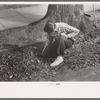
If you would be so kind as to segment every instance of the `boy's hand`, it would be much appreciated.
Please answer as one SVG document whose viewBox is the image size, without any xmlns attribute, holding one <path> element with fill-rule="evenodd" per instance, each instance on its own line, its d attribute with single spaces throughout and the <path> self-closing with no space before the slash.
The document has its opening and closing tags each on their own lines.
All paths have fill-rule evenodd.
<svg viewBox="0 0 100 100">
<path fill-rule="evenodd" d="M 61 35 L 66 37 L 67 39 L 68 37 L 65 33 L 61 33 Z"/>
<path fill-rule="evenodd" d="M 62 37 L 63 36 L 67 35 L 65 33 L 61 33 Z"/>
</svg>

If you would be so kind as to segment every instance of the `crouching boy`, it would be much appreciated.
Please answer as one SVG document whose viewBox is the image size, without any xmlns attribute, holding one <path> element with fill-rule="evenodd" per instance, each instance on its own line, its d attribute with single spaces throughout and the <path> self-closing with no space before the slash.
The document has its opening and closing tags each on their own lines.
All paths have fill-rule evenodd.
<svg viewBox="0 0 100 100">
<path fill-rule="evenodd" d="M 77 34 L 78 36 L 79 31 L 78 29 L 71 26 L 66 23 L 61 22 L 57 23 L 47 22 L 44 28 L 44 30 L 47 34 L 47 39 L 48 37 L 49 42 L 46 46 L 45 44 L 43 51 L 42 49 L 42 56 L 46 58 L 46 57 L 49 58 L 54 57 L 57 59 L 52 63 L 50 64 L 51 68 L 53 68 L 57 66 L 61 63 L 63 62 L 64 51 L 67 49 L 69 49 L 74 43 L 74 38 Z"/>
</svg>

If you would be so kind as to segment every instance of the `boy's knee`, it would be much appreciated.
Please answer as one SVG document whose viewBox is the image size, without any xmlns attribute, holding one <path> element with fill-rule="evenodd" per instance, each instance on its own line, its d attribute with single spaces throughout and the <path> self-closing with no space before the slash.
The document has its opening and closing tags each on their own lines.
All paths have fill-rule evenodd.
<svg viewBox="0 0 100 100">
<path fill-rule="evenodd" d="M 61 40 L 65 40 L 68 39 L 64 36 L 61 36 L 60 39 Z"/>
<path fill-rule="evenodd" d="M 66 37 L 64 36 L 60 36 L 56 37 L 57 42 L 58 41 L 62 41 L 66 40 Z"/>
</svg>

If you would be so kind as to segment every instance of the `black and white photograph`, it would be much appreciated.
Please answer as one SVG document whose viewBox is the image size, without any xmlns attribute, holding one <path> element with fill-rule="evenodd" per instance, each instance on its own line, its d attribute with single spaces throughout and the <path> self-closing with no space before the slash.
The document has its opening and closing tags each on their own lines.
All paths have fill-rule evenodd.
<svg viewBox="0 0 100 100">
<path fill-rule="evenodd" d="M 87 4 L 69 4 L 65 3 L 61 4 L 50 4 L 37 3 L 33 4 L 0 4 L 0 82 L 57 82 L 57 81 L 61 82 L 84 81 L 100 81 L 100 4 L 95 4 L 91 3 Z"/>
</svg>

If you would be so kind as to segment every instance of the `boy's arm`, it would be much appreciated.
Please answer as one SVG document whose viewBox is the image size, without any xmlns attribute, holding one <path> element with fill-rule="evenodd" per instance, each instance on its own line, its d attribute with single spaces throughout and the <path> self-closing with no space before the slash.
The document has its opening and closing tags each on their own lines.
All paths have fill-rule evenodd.
<svg viewBox="0 0 100 100">
<path fill-rule="evenodd" d="M 76 36 L 76 34 L 77 36 L 80 31 L 76 28 L 69 25 L 68 26 L 67 24 L 66 29 L 69 30 L 69 34 L 63 33 L 60 34 L 63 35 L 67 37 L 68 38 L 72 38 Z"/>
<path fill-rule="evenodd" d="M 76 36 L 77 34 L 78 36 L 79 31 L 77 32 L 73 32 L 68 34 L 64 33 L 61 33 L 61 35 L 65 36 L 67 38 L 72 38 Z"/>
</svg>

